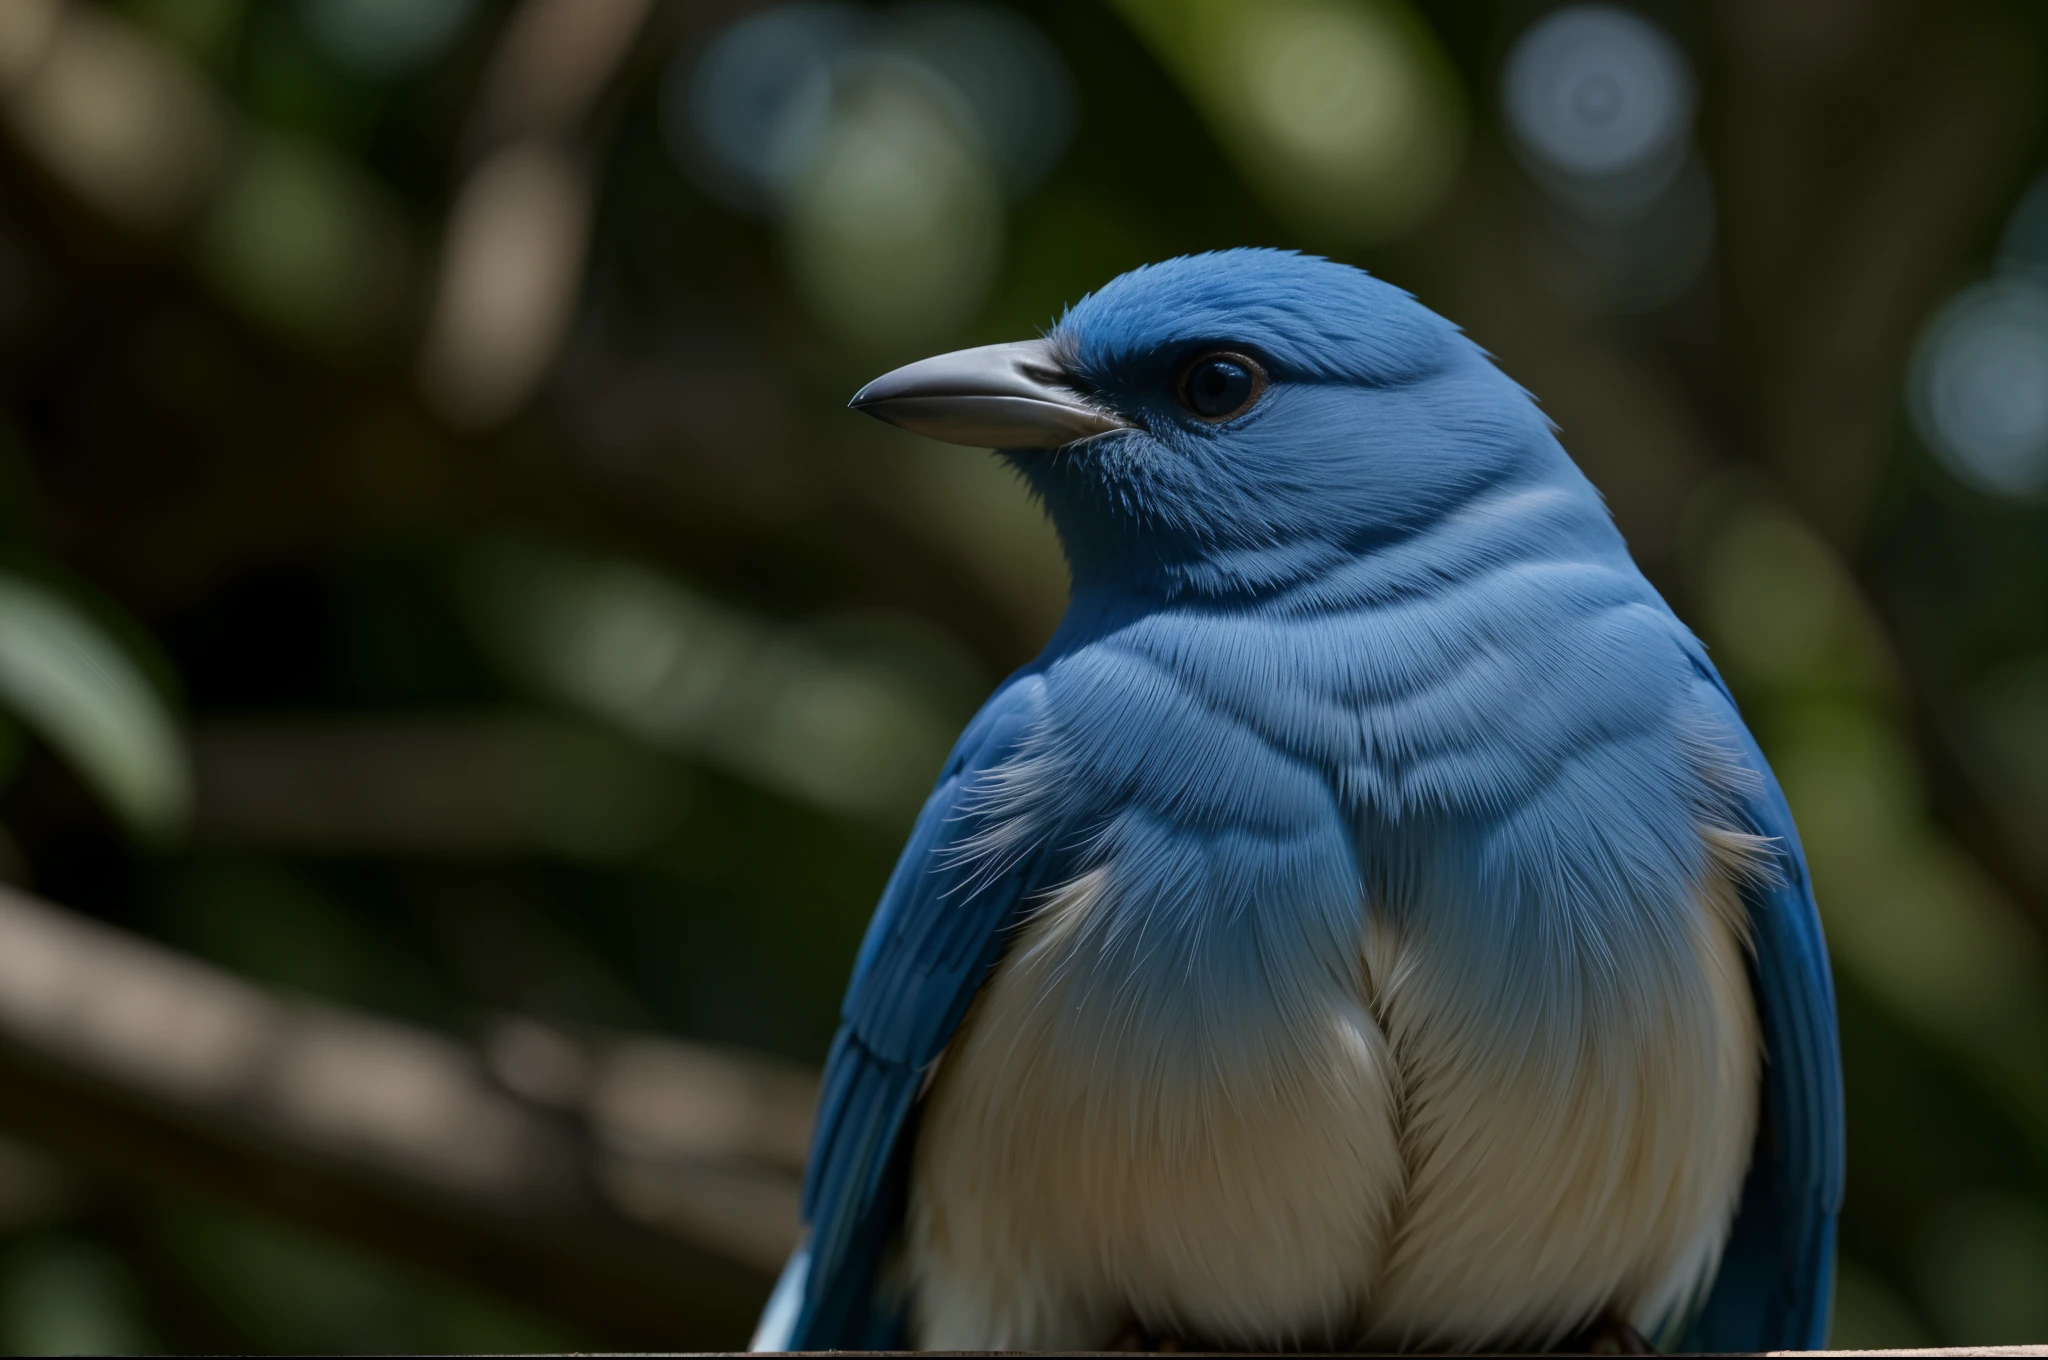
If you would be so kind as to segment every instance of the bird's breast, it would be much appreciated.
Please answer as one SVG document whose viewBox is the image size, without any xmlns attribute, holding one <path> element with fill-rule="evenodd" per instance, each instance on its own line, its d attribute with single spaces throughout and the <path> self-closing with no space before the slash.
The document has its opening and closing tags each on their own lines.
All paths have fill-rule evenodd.
<svg viewBox="0 0 2048 1360">
<path fill-rule="evenodd" d="M 1610 1308 L 1649 1332 L 1710 1279 L 1746 1166 L 1755 1120 L 1758 1041 L 1726 888 L 1702 891 L 1676 984 L 1560 1044 L 1549 1018 L 1512 1030 L 1432 958 L 1428 941 L 1372 917 L 1352 953 L 1314 977 L 1279 975 L 1271 958 L 1243 960 L 1264 985 L 1205 996 L 1189 974 L 1176 998 L 1131 974 L 1122 946 L 1097 932 L 1114 876 L 1097 870 L 1043 903 L 977 1001 L 932 1083 L 917 1147 L 906 1242 L 918 1344 L 940 1349 L 1095 1349 L 1134 1321 L 1157 1333 L 1236 1347 L 1547 1345 Z"/>
<path fill-rule="evenodd" d="M 1046 725 L 990 806 L 1012 823 L 1000 843 L 1058 842 L 1074 870 L 1036 903 L 937 1070 L 919 1135 L 907 1245 L 920 1344 L 972 1349 L 1100 1347 L 1128 1320 L 1217 1342 L 1477 1345 L 1552 1341 L 1606 1307 L 1654 1326 L 1711 1274 L 1747 1161 L 1755 1115 L 1757 1037 L 1742 959 L 1741 844 L 1714 826 L 1713 739 L 1682 706 L 1687 662 L 1660 615 L 1595 572 L 1540 568 L 1489 585 L 1483 599 L 1314 619 L 1159 614 L 1050 668 Z M 1544 603 L 1573 592 L 1586 605 L 1561 618 Z"/>
</svg>

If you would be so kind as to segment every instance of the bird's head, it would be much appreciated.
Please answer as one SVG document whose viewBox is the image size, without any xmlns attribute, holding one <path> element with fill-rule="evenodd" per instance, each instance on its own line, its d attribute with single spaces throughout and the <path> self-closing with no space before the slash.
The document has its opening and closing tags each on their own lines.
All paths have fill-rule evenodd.
<svg viewBox="0 0 2048 1360">
<path fill-rule="evenodd" d="M 1532 401 L 1451 325 L 1401 290 L 1351 267 L 1284 251 L 1239 249 L 1177 259 L 1125 273 L 1072 308 L 1044 339 L 965 350 L 911 364 L 871 382 L 853 398 L 853 407 L 935 439 L 1002 450 L 1045 499 L 1081 585 L 1097 583 L 1203 594 L 1257 591 L 1290 584 L 1432 525 L 1491 487 L 1573 471 Z"/>
</svg>

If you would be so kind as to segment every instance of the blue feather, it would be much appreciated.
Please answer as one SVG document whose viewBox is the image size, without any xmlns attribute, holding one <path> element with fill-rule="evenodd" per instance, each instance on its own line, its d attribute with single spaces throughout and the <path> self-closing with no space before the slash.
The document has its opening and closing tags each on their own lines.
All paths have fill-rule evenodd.
<svg viewBox="0 0 2048 1360">
<path fill-rule="evenodd" d="M 900 1323 L 879 1291 L 878 1271 L 903 1212 L 903 1160 L 920 1085 L 957 1028 L 975 992 L 995 961 L 1004 932 L 1030 895 L 1051 880 L 1051 857 L 1035 846 L 992 875 L 980 872 L 982 861 L 950 853 L 986 829 L 986 814 L 976 810 L 990 774 L 1016 755 L 1042 708 L 1043 679 L 1030 668 L 1007 681 L 965 730 L 921 813 L 862 943 L 827 1066 L 801 1205 L 808 1228 L 801 1267 L 805 1288 L 787 1343 L 791 1349 L 890 1348 L 900 1344 Z"/>
<path fill-rule="evenodd" d="M 1764 757 L 1737 717 L 1723 681 L 1701 655 L 1695 659 L 1711 701 L 1722 703 L 1741 738 L 1747 770 L 1756 778 L 1743 812 L 1749 828 L 1775 843 L 1775 871 L 1747 894 L 1754 947 L 1752 977 L 1766 1049 L 1765 1097 L 1758 1143 L 1716 1283 L 1685 1337 L 1683 1349 L 1705 1351 L 1818 1349 L 1825 1344 L 1830 1319 L 1835 1231 L 1844 1191 L 1844 1102 L 1832 983 L 1820 923 L 1803 853 L 1789 810 Z"/>
</svg>

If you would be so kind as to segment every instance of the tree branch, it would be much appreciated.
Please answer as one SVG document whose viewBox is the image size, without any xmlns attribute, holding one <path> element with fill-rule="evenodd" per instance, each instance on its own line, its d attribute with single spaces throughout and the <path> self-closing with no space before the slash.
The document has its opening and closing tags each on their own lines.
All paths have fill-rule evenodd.
<svg viewBox="0 0 2048 1360">
<path fill-rule="evenodd" d="M 425 1031 L 315 1003 L 285 1000 L 176 954 L 21 895 L 0 889 L 0 1126 L 110 1178 L 203 1190 L 290 1217 L 580 1321 L 610 1339 L 677 1349 L 716 1349 L 741 1342 L 796 1231 L 798 1176 L 815 1087 L 808 1078 L 759 1061 L 660 1039 L 582 1039 L 520 1020 L 500 1024 L 480 1052 Z"/>
</svg>

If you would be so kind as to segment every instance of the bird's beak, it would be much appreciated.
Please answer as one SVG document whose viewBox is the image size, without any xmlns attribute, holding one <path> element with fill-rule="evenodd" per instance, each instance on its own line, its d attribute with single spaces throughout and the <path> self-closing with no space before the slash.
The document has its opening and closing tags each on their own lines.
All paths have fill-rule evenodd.
<svg viewBox="0 0 2048 1360">
<path fill-rule="evenodd" d="M 1077 390 L 1047 341 L 1036 340 L 984 346 L 936 356 L 901 367 L 867 384 L 852 399 L 850 407 L 918 434 L 951 443 L 990 448 L 1052 448 L 1131 426 L 1131 422 L 1090 402 Z"/>
</svg>

